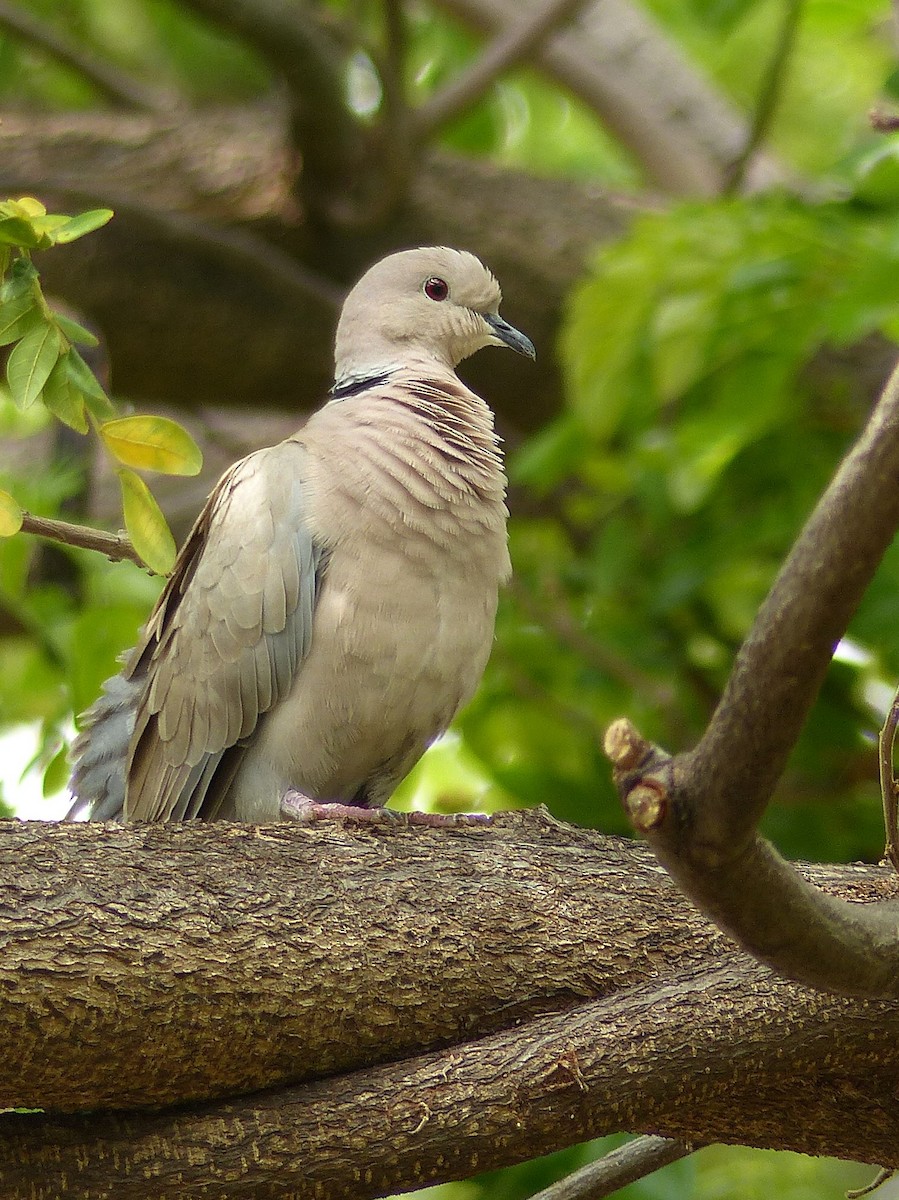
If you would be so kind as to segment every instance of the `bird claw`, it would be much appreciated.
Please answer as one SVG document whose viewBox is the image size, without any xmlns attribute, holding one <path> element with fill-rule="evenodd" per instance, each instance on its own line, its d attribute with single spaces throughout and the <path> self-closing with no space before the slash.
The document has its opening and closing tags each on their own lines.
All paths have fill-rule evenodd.
<svg viewBox="0 0 899 1200">
<path fill-rule="evenodd" d="M 319 821 L 329 821 L 366 826 L 422 826 L 430 828 L 441 828 L 488 824 L 493 820 L 489 814 L 474 814 L 458 813 L 446 814 L 416 811 L 405 813 L 383 807 L 366 808 L 361 806 L 330 802 L 316 801 L 297 791 L 291 789 L 281 798 L 280 809 L 281 819 L 309 826 Z"/>
</svg>

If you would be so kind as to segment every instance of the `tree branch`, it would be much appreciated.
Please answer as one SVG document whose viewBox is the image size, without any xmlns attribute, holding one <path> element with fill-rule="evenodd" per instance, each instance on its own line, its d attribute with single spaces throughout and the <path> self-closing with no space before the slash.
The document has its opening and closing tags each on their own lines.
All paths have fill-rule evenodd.
<svg viewBox="0 0 899 1200">
<path fill-rule="evenodd" d="M 676 1139 L 647 1135 L 636 1138 L 534 1195 L 530 1200 L 599 1200 L 658 1170 L 695 1152 L 701 1147 Z"/>
<path fill-rule="evenodd" d="M 416 111 L 412 133 L 420 142 L 429 139 L 478 100 L 500 76 L 529 56 L 544 42 L 550 32 L 561 25 L 583 6 L 585 0 L 546 0 L 533 11 L 500 32 L 469 68 L 432 97 Z"/>
<path fill-rule="evenodd" d="M 21 532 L 44 538 L 59 544 L 96 551 L 113 561 L 129 560 L 146 570 L 146 565 L 137 554 L 128 538 L 123 534 L 110 534 L 104 531 L 59 520 L 40 517 L 24 511 Z"/>
<path fill-rule="evenodd" d="M 660 860 L 689 895 L 751 951 L 783 973 L 814 986 L 856 995 L 899 996 L 899 947 L 896 905 L 856 907 L 811 888 L 755 831 L 826 674 L 834 646 L 844 632 L 899 523 L 899 370 L 894 371 L 862 437 L 849 453 L 800 534 L 739 653 L 718 708 L 696 750 L 672 759 L 648 746 L 626 723 L 610 729 L 606 745 L 616 766 L 616 779 L 633 821 L 647 835 Z"/>
<path fill-rule="evenodd" d="M 365 133 L 346 103 L 344 51 L 317 19 L 310 6 L 289 0 L 185 0 L 186 6 L 239 37 L 256 49 L 285 83 L 291 96 L 293 142 L 303 156 L 303 170 L 300 180 L 304 196 L 314 211 L 339 220 L 348 220 L 354 204 L 346 197 L 354 192 L 355 178 L 365 158 Z"/>
<path fill-rule="evenodd" d="M 892 1163 L 896 1162 L 893 1104 L 885 1102 L 899 1070 L 899 1006 L 820 996 L 771 977 L 692 910 L 641 846 L 563 825 L 537 813 L 512 813 L 487 826 L 452 829 L 202 825 L 0 825 L 0 1012 L 6 1050 L 0 1061 L 0 1106 L 94 1110 L 86 1117 L 10 1116 L 0 1121 L 0 1191 L 6 1197 L 115 1197 L 254 1196 L 364 1197 L 508 1164 L 600 1134 L 627 1128 L 695 1141 L 735 1141 Z M 897 894 L 896 876 L 880 868 L 807 868 L 810 879 L 863 904 Z M 186 1102 L 195 1107 L 154 1114 L 98 1111 Z M 845 1121 L 846 1095 L 853 1095 L 853 1122 Z"/>
<path fill-rule="evenodd" d="M 723 955 L 703 966 L 528 1021 L 451 1048 L 226 1103 L 153 1114 L 92 1113 L 76 1117 L 8 1115 L 0 1119 L 0 1185 L 9 1200 L 35 1196 L 83 1200 L 179 1200 L 183 1196 L 356 1200 L 468 1176 L 619 1129 L 656 1129 L 675 1138 L 735 1142 L 851 1157 L 893 1166 L 897 1161 L 893 1095 L 899 1055 L 899 1005 L 847 1001 L 796 988 L 742 957 Z M 382 1021 L 378 990 L 367 993 L 368 1008 L 331 1007 L 321 1021 L 342 1024 L 347 1043 Z M 453 981 L 427 984 L 415 970 L 419 1001 L 454 999 Z M 244 1042 L 221 1022 L 218 1036 L 240 1053 Z M 387 997 L 396 985 L 396 971 L 380 958 Z M 168 1021 L 169 1037 L 191 1039 L 179 1017 Z M 66 1020 L 66 1010 L 46 1005 L 50 1026 Z M 275 1026 L 287 1010 L 267 1007 L 265 1026 Z M 540 956 L 543 939 L 520 949 L 521 957 Z M 154 1065 L 148 1052 L 139 1067 Z M 854 1118 L 845 1120 L 848 1097 Z"/>
<path fill-rule="evenodd" d="M 58 31 L 18 6 L 0 0 L 0 28 L 18 39 L 37 47 L 52 58 L 72 69 L 91 83 L 104 98 L 115 104 L 134 109 L 168 113 L 176 105 L 176 98 L 156 88 L 152 88 L 112 66 L 107 62 L 91 54 Z"/>
<path fill-rule="evenodd" d="M 678 194 L 718 195 L 724 170 L 746 142 L 746 124 L 730 103 L 694 68 L 646 12 L 625 0 L 604 0 L 587 8 L 573 28 L 556 32 L 536 53 L 536 65 L 593 109 L 613 135 L 631 151 L 656 187 Z M 469 25 L 495 35 L 521 21 L 522 0 L 439 0 L 441 7 Z M 747 174 L 747 186 L 753 188 L 791 181 L 790 173 L 771 157 L 757 155 Z"/>
<path fill-rule="evenodd" d="M 741 190 L 749 164 L 763 141 L 776 112 L 783 89 L 790 59 L 796 40 L 802 8 L 803 0 L 784 0 L 785 7 L 782 23 L 773 52 L 762 81 L 756 106 L 744 146 L 734 160 L 725 170 L 723 195 L 733 195 Z"/>
</svg>

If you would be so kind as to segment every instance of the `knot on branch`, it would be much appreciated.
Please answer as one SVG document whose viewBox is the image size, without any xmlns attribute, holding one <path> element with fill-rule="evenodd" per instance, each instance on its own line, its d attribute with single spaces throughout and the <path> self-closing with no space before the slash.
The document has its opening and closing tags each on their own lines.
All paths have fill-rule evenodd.
<svg viewBox="0 0 899 1200">
<path fill-rule="evenodd" d="M 628 718 L 619 718 L 607 728 L 602 746 L 613 767 L 613 779 L 625 810 L 634 828 L 641 833 L 646 833 L 660 825 L 668 813 L 670 795 L 668 782 L 669 766 L 672 760 L 668 754 L 648 741 L 636 728 Z"/>
</svg>

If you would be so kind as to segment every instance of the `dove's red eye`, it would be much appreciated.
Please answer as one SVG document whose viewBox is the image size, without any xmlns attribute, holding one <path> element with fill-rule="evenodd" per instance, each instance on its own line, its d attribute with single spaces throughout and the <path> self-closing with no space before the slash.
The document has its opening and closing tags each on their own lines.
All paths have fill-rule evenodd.
<svg viewBox="0 0 899 1200">
<path fill-rule="evenodd" d="M 447 283 L 442 279 L 438 277 L 431 277 L 424 283 L 424 291 L 427 296 L 434 301 L 442 301 L 447 298 L 449 291 Z"/>
</svg>

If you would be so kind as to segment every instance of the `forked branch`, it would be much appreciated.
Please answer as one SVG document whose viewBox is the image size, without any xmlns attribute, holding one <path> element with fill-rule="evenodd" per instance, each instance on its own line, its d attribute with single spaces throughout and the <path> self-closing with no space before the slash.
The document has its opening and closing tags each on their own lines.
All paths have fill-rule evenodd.
<svg viewBox="0 0 899 1200">
<path fill-rule="evenodd" d="M 893 902 L 861 906 L 848 904 L 811 887 L 755 830 L 819 691 L 835 645 L 845 631 L 899 523 L 899 371 L 894 371 L 866 428 L 817 505 L 778 576 L 738 656 L 722 698 L 703 738 L 693 751 L 672 758 L 650 746 L 625 722 L 612 726 L 606 740 L 621 795 L 636 827 L 646 834 L 657 855 L 685 892 L 743 945 L 785 975 L 820 988 L 869 997 L 899 997 L 899 905 Z"/>
</svg>

